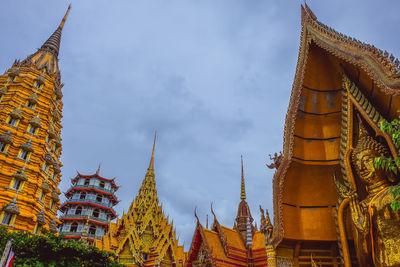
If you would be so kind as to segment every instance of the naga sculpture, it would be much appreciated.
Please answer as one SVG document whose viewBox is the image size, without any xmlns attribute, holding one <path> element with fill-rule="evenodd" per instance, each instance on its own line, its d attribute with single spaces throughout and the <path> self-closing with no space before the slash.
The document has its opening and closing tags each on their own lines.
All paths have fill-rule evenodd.
<svg viewBox="0 0 400 267">
<path fill-rule="evenodd" d="M 358 194 L 349 183 L 341 184 L 337 181 L 335 181 L 339 195 L 343 199 L 349 199 L 351 218 L 355 229 L 353 233 L 357 255 L 362 266 L 400 266 L 400 211 L 394 211 L 391 207 L 394 197 L 390 191 L 390 186 L 393 185 L 393 176 L 388 172 L 380 168 L 375 168 L 374 163 L 374 159 L 382 154 L 388 157 L 390 153 L 386 146 L 379 142 L 369 135 L 364 126 L 360 124 L 358 139 L 355 149 L 351 152 L 351 162 L 359 180 L 366 186 L 367 196 L 361 201 Z M 398 184 L 393 186 L 398 188 Z"/>
</svg>

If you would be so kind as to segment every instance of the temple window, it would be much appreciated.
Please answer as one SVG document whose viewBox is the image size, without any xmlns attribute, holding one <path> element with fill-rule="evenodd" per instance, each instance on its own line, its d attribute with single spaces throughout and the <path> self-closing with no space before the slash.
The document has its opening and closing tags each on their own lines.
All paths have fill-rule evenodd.
<svg viewBox="0 0 400 267">
<path fill-rule="evenodd" d="M 95 235 L 96 233 L 96 226 L 92 224 L 89 228 L 88 234 L 91 235 Z"/>
<path fill-rule="evenodd" d="M 29 160 L 31 152 L 30 152 L 26 150 L 21 149 L 19 152 L 18 158 L 19 157 L 21 159 L 25 160 Z"/>
<path fill-rule="evenodd" d="M 84 184 L 86 186 L 88 186 L 90 183 L 90 179 L 85 179 Z"/>
<path fill-rule="evenodd" d="M 78 225 L 75 221 L 74 223 L 72 223 L 70 228 L 70 232 L 77 232 Z"/>
<path fill-rule="evenodd" d="M 47 162 L 45 161 L 42 166 L 42 170 L 47 173 L 48 169 L 49 166 Z"/>
<path fill-rule="evenodd" d="M 30 124 L 29 123 L 27 131 L 32 134 L 35 134 L 36 135 L 39 129 L 39 127 L 34 126 Z"/>
<path fill-rule="evenodd" d="M 104 181 L 100 181 L 99 186 L 102 188 L 106 187 L 105 186 L 105 182 Z"/>
<path fill-rule="evenodd" d="M 54 205 L 54 201 L 52 200 L 51 199 L 49 207 L 51 211 L 52 210 L 53 210 Z"/>
<path fill-rule="evenodd" d="M 9 82 L 14 82 L 15 81 L 15 77 L 17 76 L 9 76 L 7 80 Z"/>
<path fill-rule="evenodd" d="M 148 254 L 147 253 L 143 253 L 142 256 L 142 257 L 145 262 L 148 258 Z"/>
<path fill-rule="evenodd" d="M 35 107 L 35 103 L 28 101 L 26 103 L 26 107 L 31 108 L 29 109 L 34 109 Z"/>
<path fill-rule="evenodd" d="M 8 225 L 12 225 L 11 224 L 13 218 L 13 214 L 8 212 L 5 212 L 3 213 L 2 224 Z"/>
<path fill-rule="evenodd" d="M 35 231 L 34 229 L 34 234 L 36 234 L 40 233 L 42 226 L 40 224 L 36 224 Z"/>
<path fill-rule="evenodd" d="M 35 81 L 34 86 L 36 88 L 40 90 L 41 89 L 43 84 L 42 85 L 39 81 Z"/>
<path fill-rule="evenodd" d="M 6 123 L 10 124 L 9 125 L 17 127 L 18 123 L 19 120 L 10 116 L 9 116 L 6 121 Z"/>
<path fill-rule="evenodd" d="M 19 179 L 15 178 L 14 177 L 13 182 L 12 188 L 16 190 L 20 190 L 22 186 L 22 181 Z"/>
<path fill-rule="evenodd" d="M 8 147 L 9 149 L 9 144 L 3 143 L 5 142 L 0 142 L 0 152 L 7 153 Z"/>
<path fill-rule="evenodd" d="M 86 193 L 84 192 L 80 194 L 80 199 L 82 200 L 86 198 Z"/>
<path fill-rule="evenodd" d="M 99 209 L 94 209 L 92 214 L 94 218 L 95 217 L 98 218 L 99 216 L 99 212 L 100 214 Z"/>
<path fill-rule="evenodd" d="M 103 197 L 101 195 L 97 195 L 96 198 L 97 203 L 98 202 L 102 202 Z"/>
<path fill-rule="evenodd" d="M 55 181 L 56 181 L 56 176 L 57 178 L 56 172 L 53 171 L 51 179 Z"/>
<path fill-rule="evenodd" d="M 80 206 L 76 208 L 75 215 L 81 215 L 82 213 L 82 207 Z"/>
<path fill-rule="evenodd" d="M 42 201 L 43 201 L 44 198 L 46 193 L 42 190 L 40 193 L 39 200 Z"/>
<path fill-rule="evenodd" d="M 46 139 L 46 142 L 49 144 L 51 140 L 51 137 L 48 135 Z"/>
</svg>

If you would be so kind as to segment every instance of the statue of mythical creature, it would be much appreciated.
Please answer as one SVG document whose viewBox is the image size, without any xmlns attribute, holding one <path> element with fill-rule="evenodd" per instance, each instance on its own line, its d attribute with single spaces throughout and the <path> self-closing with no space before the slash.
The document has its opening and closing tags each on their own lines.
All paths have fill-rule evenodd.
<svg viewBox="0 0 400 267">
<path fill-rule="evenodd" d="M 269 159 L 273 161 L 271 164 L 266 164 L 267 167 L 271 169 L 278 169 L 280 165 L 282 162 L 282 157 L 283 159 L 282 152 L 279 153 L 279 156 L 275 151 L 274 156 L 273 158 L 270 153 L 269 155 Z"/>
<path fill-rule="evenodd" d="M 263 234 L 264 232 L 266 243 L 267 245 L 271 245 L 273 230 L 273 226 L 270 220 L 269 214 L 267 209 L 265 210 L 266 214 L 266 216 L 264 215 L 264 211 L 260 204 L 259 209 L 260 207 L 261 217 L 261 222 L 260 229 Z"/>
<path fill-rule="evenodd" d="M 343 185 L 336 181 L 337 190 L 339 195 L 342 199 L 348 198 L 350 201 L 351 218 L 355 228 L 354 237 L 357 253 L 361 266 L 400 266 L 400 212 L 392 209 L 391 204 L 394 198 L 389 189 L 393 176 L 389 173 L 382 169 L 374 167 L 374 159 L 382 154 L 388 157 L 390 154 L 387 147 L 370 136 L 362 124 L 360 124 L 359 138 L 356 146 L 351 155 L 351 160 L 354 168 L 359 179 L 366 187 L 367 194 L 366 198 L 360 201 L 358 194 L 349 183 Z M 400 185 L 394 185 L 396 188 Z"/>
</svg>

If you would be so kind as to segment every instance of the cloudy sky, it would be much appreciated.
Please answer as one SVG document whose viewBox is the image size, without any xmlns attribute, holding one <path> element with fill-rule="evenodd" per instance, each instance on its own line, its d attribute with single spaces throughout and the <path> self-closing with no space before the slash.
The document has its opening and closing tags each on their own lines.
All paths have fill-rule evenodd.
<svg viewBox="0 0 400 267">
<path fill-rule="evenodd" d="M 300 32 L 300 1 L 276 0 L 155 0 L 139 1 L 73 0 L 70 14 L 64 29 L 60 55 L 60 65 L 64 87 L 62 176 L 61 191 L 66 191 L 77 170 L 84 174 L 93 174 L 101 161 L 101 175 L 110 178 L 117 177 L 116 182 L 121 186 L 117 193 L 120 203 L 115 207 L 119 214 L 128 208 L 138 191 L 149 163 L 154 132 L 158 132 L 155 165 L 158 195 L 165 211 L 174 221 L 178 234 L 188 249 L 195 228 L 194 208 L 197 204 L 199 217 L 204 224 L 212 201 L 218 218 L 222 224 L 232 227 L 240 197 L 240 154 L 244 156 L 247 197 L 253 216 L 259 224 L 259 204 L 272 210 L 272 171 L 265 167 L 268 155 L 281 150 L 284 122 L 297 60 Z M 400 50 L 398 45 L 400 1 L 384 1 L 384 5 L 372 0 L 362 1 L 325 0 L 308 2 L 319 20 L 339 31 L 399 56 Z M 0 70 L 7 70 L 15 59 L 23 59 L 40 47 L 56 28 L 65 12 L 69 2 L 45 0 L 2 0 L 0 12 Z"/>
</svg>

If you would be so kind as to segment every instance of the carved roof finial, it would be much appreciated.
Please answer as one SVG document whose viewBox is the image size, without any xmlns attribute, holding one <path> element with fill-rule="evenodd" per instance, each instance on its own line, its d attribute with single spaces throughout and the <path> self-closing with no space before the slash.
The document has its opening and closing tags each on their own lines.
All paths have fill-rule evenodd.
<svg viewBox="0 0 400 267">
<path fill-rule="evenodd" d="M 200 221 L 197 214 L 197 206 L 195 206 L 194 213 L 195 218 L 196 218 L 198 223 L 200 223 Z"/>
</svg>

